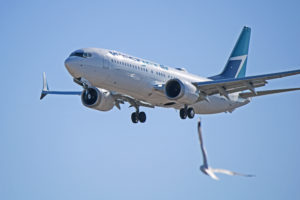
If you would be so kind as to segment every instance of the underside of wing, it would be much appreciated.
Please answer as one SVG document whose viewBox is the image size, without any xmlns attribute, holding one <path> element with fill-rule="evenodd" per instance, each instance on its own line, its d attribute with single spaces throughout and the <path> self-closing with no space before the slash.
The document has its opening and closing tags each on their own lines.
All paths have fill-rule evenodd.
<svg viewBox="0 0 300 200">
<path fill-rule="evenodd" d="M 48 84 L 47 81 L 45 72 L 43 72 L 43 88 L 41 93 L 40 100 L 42 100 L 47 94 L 64 95 L 81 95 L 82 91 L 55 91 L 49 90 Z"/>
<path fill-rule="evenodd" d="M 81 95 L 82 91 L 56 91 L 42 90 L 42 92 L 40 98 L 41 99 L 42 99 L 48 94 L 63 95 Z"/>
<path fill-rule="evenodd" d="M 275 94 L 280 93 L 293 91 L 300 90 L 300 88 L 287 88 L 289 89 L 285 89 L 269 90 L 261 91 L 257 91 L 256 94 L 255 94 L 251 92 L 240 93 L 239 96 L 243 98 L 255 97 L 260 96 L 272 94 Z"/>
<path fill-rule="evenodd" d="M 295 70 L 293 71 L 289 71 L 262 75 L 239 78 L 225 79 L 209 81 L 201 82 L 194 82 L 193 85 L 195 85 L 203 94 L 208 95 L 220 94 L 228 98 L 228 94 L 232 93 L 246 90 L 250 90 L 253 94 L 257 94 L 254 88 L 261 87 L 267 84 L 267 80 L 275 79 L 293 75 L 300 74 L 300 70 Z"/>
<path fill-rule="evenodd" d="M 112 96 L 115 103 L 115 105 L 119 110 L 120 108 L 120 104 L 124 103 L 124 101 L 128 102 L 130 105 L 136 108 L 137 108 L 140 106 L 152 108 L 154 108 L 154 106 L 153 105 L 148 103 L 134 98 L 127 95 L 125 95 L 111 91 L 109 91 L 110 95 Z M 40 99 L 43 99 L 47 94 L 64 95 L 80 95 L 84 92 L 80 91 L 55 91 L 49 90 L 45 72 L 43 74 L 43 88 L 41 94 Z M 83 82 L 82 79 L 74 79 L 74 82 L 84 87 L 84 91 L 86 91 L 85 87 L 88 85 L 90 85 L 90 83 Z M 99 89 L 94 88 L 97 90 Z"/>
<path fill-rule="evenodd" d="M 132 97 L 118 93 L 116 93 L 112 92 L 112 94 L 115 100 L 121 101 L 125 101 L 129 103 L 132 106 L 136 108 L 138 108 L 140 106 L 151 108 L 154 108 L 155 106 L 146 102 L 138 100 Z"/>
<path fill-rule="evenodd" d="M 238 175 L 237 176 L 254 177 L 255 175 L 248 174 L 244 174 L 228 170 L 224 169 L 213 169 L 211 170 L 215 173 L 220 173 L 228 175 L 234 176 Z"/>
</svg>

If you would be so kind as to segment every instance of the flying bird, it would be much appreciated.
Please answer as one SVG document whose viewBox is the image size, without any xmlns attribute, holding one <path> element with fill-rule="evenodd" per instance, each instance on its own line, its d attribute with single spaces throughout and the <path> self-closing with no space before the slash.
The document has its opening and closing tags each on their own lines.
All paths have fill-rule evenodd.
<svg viewBox="0 0 300 200">
<path fill-rule="evenodd" d="M 209 176 L 215 180 L 219 180 L 215 173 L 221 173 L 234 176 L 235 175 L 247 177 L 254 177 L 254 175 L 244 174 L 239 173 L 231 171 L 224 169 L 220 169 L 210 168 L 212 167 L 208 166 L 207 157 L 206 151 L 203 142 L 201 127 L 201 121 L 199 118 L 198 125 L 198 134 L 200 143 L 200 147 L 202 152 L 203 159 L 203 163 L 200 167 L 200 170 L 205 174 Z"/>
</svg>

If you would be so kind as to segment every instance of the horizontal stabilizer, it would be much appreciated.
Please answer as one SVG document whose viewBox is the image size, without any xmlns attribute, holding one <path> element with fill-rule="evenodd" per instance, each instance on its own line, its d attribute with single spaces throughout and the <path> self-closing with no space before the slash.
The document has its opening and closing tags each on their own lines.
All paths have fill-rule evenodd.
<svg viewBox="0 0 300 200">
<path fill-rule="evenodd" d="M 280 93 L 284 92 L 288 92 L 293 91 L 300 90 L 300 88 L 289 88 L 287 89 L 268 90 L 262 91 L 257 91 L 255 95 L 253 92 L 240 93 L 239 95 L 241 98 L 245 98 L 254 97 L 266 95 Z"/>
</svg>

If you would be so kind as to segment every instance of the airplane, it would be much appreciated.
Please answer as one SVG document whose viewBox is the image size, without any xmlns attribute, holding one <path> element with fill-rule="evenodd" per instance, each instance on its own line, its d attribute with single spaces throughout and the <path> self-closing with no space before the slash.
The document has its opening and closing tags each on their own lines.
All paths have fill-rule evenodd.
<svg viewBox="0 0 300 200">
<path fill-rule="evenodd" d="M 84 106 L 101 111 L 108 111 L 116 107 L 120 110 L 120 104 L 128 103 L 136 109 L 131 115 L 131 119 L 133 123 L 146 122 L 146 112 L 140 111 L 140 107 L 146 107 L 151 108 L 158 107 L 173 108 L 179 111 L 180 119 L 192 118 L 197 114 L 212 114 L 226 112 L 232 112 L 237 108 L 245 105 L 249 103 L 253 97 L 285 92 L 300 90 L 300 88 L 293 88 L 256 91 L 256 88 L 261 87 L 266 85 L 268 80 L 275 79 L 300 74 L 300 70 L 289 71 L 252 76 L 246 76 L 246 69 L 248 57 L 248 52 L 251 32 L 251 28 L 244 26 L 225 66 L 223 70 L 220 74 L 209 77 L 201 77 L 188 72 L 183 68 L 174 68 L 154 62 L 132 56 L 117 51 L 98 48 L 85 48 L 79 49 L 71 53 L 64 63 L 67 70 L 73 78 L 74 82 L 82 86 L 83 91 L 55 91 L 49 90 L 45 72 L 43 74 L 43 87 L 40 99 L 43 99 L 47 94 L 66 95 L 79 95 Z"/>
</svg>

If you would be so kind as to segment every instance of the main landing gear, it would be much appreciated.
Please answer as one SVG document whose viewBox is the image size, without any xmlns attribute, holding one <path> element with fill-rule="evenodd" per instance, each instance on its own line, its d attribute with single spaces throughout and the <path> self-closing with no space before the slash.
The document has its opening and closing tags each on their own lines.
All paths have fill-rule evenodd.
<svg viewBox="0 0 300 200">
<path fill-rule="evenodd" d="M 193 108 L 192 107 L 188 108 L 186 105 L 184 108 L 180 109 L 180 118 L 182 119 L 186 119 L 187 117 L 191 119 L 194 118 L 195 114 L 195 112 Z"/>
<path fill-rule="evenodd" d="M 139 122 L 144 123 L 146 120 L 146 116 L 145 112 L 139 112 L 139 110 L 137 107 L 136 112 L 133 112 L 131 116 L 131 119 L 133 123 L 137 123 Z"/>
<path fill-rule="evenodd" d="M 144 123 L 146 120 L 146 116 L 145 112 L 139 112 L 139 110 L 140 109 L 136 108 L 136 112 L 134 112 L 131 114 L 131 118 L 132 122 L 136 124 L 137 123 L 139 122 Z M 191 107 L 188 108 L 186 105 L 184 108 L 180 109 L 180 118 L 182 119 L 186 119 L 187 117 L 191 119 L 194 118 L 195 114 L 195 112 L 193 108 Z"/>
</svg>

